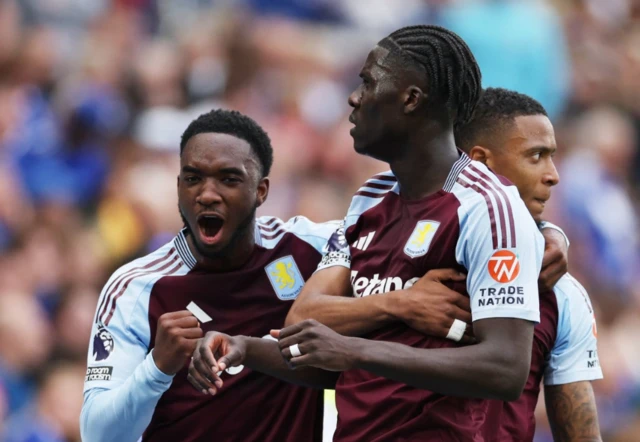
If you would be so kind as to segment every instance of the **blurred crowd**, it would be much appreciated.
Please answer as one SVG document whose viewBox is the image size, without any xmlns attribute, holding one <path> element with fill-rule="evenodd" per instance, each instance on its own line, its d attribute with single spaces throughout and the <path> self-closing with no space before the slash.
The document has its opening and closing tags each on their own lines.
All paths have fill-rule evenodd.
<svg viewBox="0 0 640 442">
<path fill-rule="evenodd" d="M 456 31 L 469 43 L 483 70 L 483 85 L 513 88 L 539 99 L 553 117 L 559 149 L 556 158 L 561 178 L 547 217 L 564 228 L 571 240 L 570 269 L 590 293 L 598 321 L 599 355 L 606 379 L 594 383 L 604 441 L 625 442 L 640 441 L 640 278 L 640 2 L 633 0 L 367 0 L 274 0 L 0 0 L 0 436 L 0 440 L 15 442 L 80 441 L 78 424 L 89 336 L 99 291 L 116 267 L 165 243 L 181 227 L 176 194 L 180 136 L 191 120 L 214 107 L 233 108 L 249 115 L 269 132 L 275 151 L 270 197 L 259 213 L 287 218 L 300 213 L 316 221 L 342 218 L 352 194 L 364 180 L 386 165 L 354 154 L 349 133 L 347 96 L 360 80 L 357 75 L 369 49 L 380 39 L 401 26 L 419 23 L 441 24 Z M 537 442 L 550 441 L 541 401 Z"/>
</svg>

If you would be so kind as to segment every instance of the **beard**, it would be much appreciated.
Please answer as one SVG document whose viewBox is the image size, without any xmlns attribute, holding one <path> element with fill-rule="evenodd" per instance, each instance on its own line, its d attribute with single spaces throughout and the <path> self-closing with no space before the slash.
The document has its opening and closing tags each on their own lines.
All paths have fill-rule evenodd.
<svg viewBox="0 0 640 442">
<path fill-rule="evenodd" d="M 193 243 L 200 255 L 212 259 L 218 259 L 223 258 L 232 253 L 241 239 L 245 237 L 248 233 L 253 235 L 253 232 L 249 232 L 252 228 L 254 224 L 256 212 L 259 204 L 256 203 L 248 215 L 242 220 L 233 233 L 228 243 L 219 250 L 215 251 L 207 250 L 201 247 L 194 234 Z M 193 233 L 180 206 L 178 205 L 180 215 L 187 233 L 193 235 Z"/>
</svg>

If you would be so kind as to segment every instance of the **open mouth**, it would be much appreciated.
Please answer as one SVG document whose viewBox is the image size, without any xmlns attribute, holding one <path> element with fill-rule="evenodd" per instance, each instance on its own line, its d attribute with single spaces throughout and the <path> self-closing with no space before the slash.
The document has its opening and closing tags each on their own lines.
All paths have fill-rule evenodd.
<svg viewBox="0 0 640 442">
<path fill-rule="evenodd" d="M 219 238 L 222 227 L 224 223 L 223 219 L 216 215 L 200 215 L 197 221 L 200 231 L 200 235 L 202 239 L 206 244 L 210 245 L 216 242 Z"/>
</svg>

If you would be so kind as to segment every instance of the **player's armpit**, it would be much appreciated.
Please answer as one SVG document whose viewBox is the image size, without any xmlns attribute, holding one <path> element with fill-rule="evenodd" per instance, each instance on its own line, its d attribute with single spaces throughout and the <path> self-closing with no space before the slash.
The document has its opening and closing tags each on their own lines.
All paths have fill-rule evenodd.
<svg viewBox="0 0 640 442">
<path fill-rule="evenodd" d="M 545 386 L 545 401 L 548 416 L 555 442 L 602 442 L 600 432 L 596 404 L 592 387 L 590 381 L 582 381 L 561 385 Z"/>
<path fill-rule="evenodd" d="M 302 291 L 292 306 L 285 321 L 285 326 L 289 326 L 307 319 L 314 319 L 340 333 L 347 335 L 360 335 L 376 329 L 392 320 L 392 316 L 388 312 L 388 300 L 386 296 L 369 296 L 361 298 L 352 297 L 352 289 L 350 280 L 351 274 L 350 269 L 340 266 L 334 266 L 317 271 L 306 283 Z"/>
</svg>

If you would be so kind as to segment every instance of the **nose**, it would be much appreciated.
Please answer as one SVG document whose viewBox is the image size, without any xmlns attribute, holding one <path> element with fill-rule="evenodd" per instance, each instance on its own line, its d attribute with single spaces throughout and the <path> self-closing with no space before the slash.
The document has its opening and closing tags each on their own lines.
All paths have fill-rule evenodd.
<svg viewBox="0 0 640 442">
<path fill-rule="evenodd" d="M 354 90 L 349 96 L 348 99 L 348 103 L 351 107 L 356 108 L 360 105 L 360 86 Z"/>
<path fill-rule="evenodd" d="M 208 207 L 221 202 L 222 199 L 220 194 L 214 181 L 209 179 L 204 182 L 198 195 L 196 198 L 197 203 L 203 206 Z"/>
<path fill-rule="evenodd" d="M 543 178 L 544 183 L 549 186 L 554 186 L 558 184 L 560 179 L 559 176 L 558 172 L 553 161 L 550 161 L 548 169 L 547 169 Z"/>
</svg>

